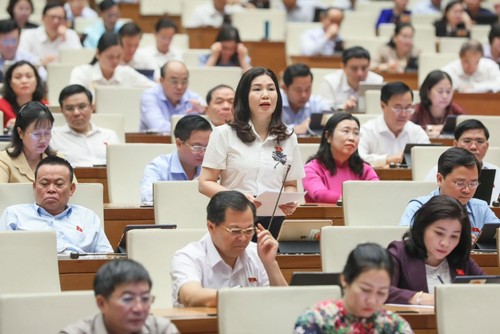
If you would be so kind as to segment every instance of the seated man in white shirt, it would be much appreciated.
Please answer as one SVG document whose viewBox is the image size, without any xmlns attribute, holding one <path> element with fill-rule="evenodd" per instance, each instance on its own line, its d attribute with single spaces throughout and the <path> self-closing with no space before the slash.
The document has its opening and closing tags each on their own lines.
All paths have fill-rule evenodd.
<svg viewBox="0 0 500 334">
<path fill-rule="evenodd" d="M 287 67 L 283 75 L 283 82 L 281 92 L 283 103 L 283 113 L 282 115 L 283 121 L 288 127 L 293 129 L 296 134 L 305 134 L 309 132 L 310 117 L 312 113 L 321 113 L 325 111 L 329 111 L 330 107 L 327 101 L 318 96 L 312 95 L 312 90 L 313 76 L 308 66 L 304 64 L 294 64 Z"/>
<path fill-rule="evenodd" d="M 491 59 L 496 62 L 500 67 L 500 23 L 496 23 L 491 26 L 490 31 L 488 35 L 488 43 L 484 47 L 484 57 Z M 499 7 L 500 9 L 500 2 Z"/>
<path fill-rule="evenodd" d="M 209 91 L 206 98 L 207 106 L 205 113 L 207 115 L 210 122 L 214 127 L 225 124 L 233 120 L 233 105 L 235 94 L 234 89 L 227 85 L 222 84 L 216 86 Z"/>
<path fill-rule="evenodd" d="M 474 119 L 468 119 L 457 125 L 454 134 L 453 146 L 463 148 L 474 154 L 476 158 L 481 164 L 483 169 L 495 169 L 496 171 L 493 191 L 490 203 L 497 200 L 500 194 L 500 168 L 493 164 L 484 161 L 484 158 L 488 150 L 489 146 L 488 140 L 490 135 L 488 130 L 484 124 L 478 120 Z M 426 181 L 435 181 L 437 173 L 437 165 L 427 174 Z"/>
<path fill-rule="evenodd" d="M 193 8 L 193 9 L 186 25 L 184 26 L 189 28 L 210 26 L 218 28 L 222 26 L 223 23 L 229 23 L 229 16 L 232 12 L 244 10 L 240 5 L 229 5 L 227 0 L 212 0 L 212 3 L 201 4 Z"/>
<path fill-rule="evenodd" d="M 369 70 L 370 66 L 370 55 L 367 50 L 359 46 L 355 46 L 343 51 L 342 56 L 342 70 L 326 75 L 323 80 L 320 90 L 321 96 L 328 101 L 335 110 L 342 110 L 347 111 L 352 110 L 358 106 L 358 91 L 361 82 L 377 84 L 383 83 L 383 77 Z"/>
<path fill-rule="evenodd" d="M 73 183 L 74 173 L 72 166 L 63 158 L 56 156 L 48 156 L 40 161 L 35 170 L 35 180 L 32 185 L 35 197 L 35 203 L 13 205 L 6 208 L 0 218 L 0 231 L 7 231 L 11 230 L 18 231 L 56 231 L 58 253 L 113 253 L 112 248 L 105 234 L 99 218 L 94 212 L 82 206 L 68 203 L 76 188 L 77 184 Z"/>
<path fill-rule="evenodd" d="M 60 126 L 54 128 L 51 141 L 51 145 L 54 149 L 63 154 L 74 167 L 91 167 L 97 165 L 106 165 L 106 149 L 108 144 L 114 144 L 119 143 L 118 137 L 114 130 L 98 127 L 91 122 L 91 116 L 94 110 L 92 102 L 92 95 L 90 91 L 81 85 L 75 84 L 66 87 L 62 90 L 59 96 L 59 103 L 67 124 Z"/>
<path fill-rule="evenodd" d="M 217 289 L 228 287 L 286 286 L 287 285 L 276 259 L 278 244 L 269 231 L 264 229 L 261 224 L 255 227 L 256 209 L 253 203 L 244 195 L 237 191 L 222 191 L 212 197 L 207 207 L 207 223 L 208 233 L 199 241 L 190 244 L 175 253 L 172 260 L 172 270 L 173 298 L 175 305 L 183 305 L 187 307 L 214 307 L 217 303 Z M 257 243 L 250 242 L 255 233 L 257 233 Z"/>
<path fill-rule="evenodd" d="M 98 14 L 92 9 L 89 6 L 88 0 L 67 0 L 64 6 L 66 12 L 66 16 L 68 24 L 71 28 L 74 28 L 74 21 L 76 17 L 79 17 L 89 19 L 98 19 Z"/>
<path fill-rule="evenodd" d="M 442 1 L 440 0 L 420 0 L 414 4 L 411 9 L 411 14 L 414 15 L 433 15 L 433 14 L 441 16 L 442 12 L 441 11 L 441 5 Z"/>
<path fill-rule="evenodd" d="M 123 49 L 121 65 L 127 65 L 137 70 L 150 70 L 155 71 L 155 75 L 145 75 L 151 79 L 157 79 L 160 77 L 159 68 L 156 63 L 151 54 L 136 54 L 142 37 L 142 30 L 135 22 L 127 22 L 119 30 L 120 41 Z"/>
<path fill-rule="evenodd" d="M 396 164 L 402 162 L 404 148 L 407 143 L 430 143 L 429 139 L 425 131 L 419 126 L 408 120 L 415 110 L 413 103 L 413 92 L 404 82 L 392 82 L 383 86 L 381 90 L 381 106 L 383 114 L 374 119 L 369 121 L 361 127 L 361 137 L 359 143 L 358 150 L 362 159 L 369 163 L 374 167 L 381 167 L 386 166 L 392 163 Z"/>
<path fill-rule="evenodd" d="M 22 32 L 19 47 L 20 49 L 31 53 L 38 57 L 43 65 L 45 65 L 58 60 L 59 50 L 63 48 L 70 49 L 78 49 L 82 48 L 78 34 L 73 30 L 66 27 L 66 13 L 62 4 L 58 2 L 49 2 L 43 9 L 42 25 L 35 29 L 29 29 Z"/>
<path fill-rule="evenodd" d="M 303 54 L 307 56 L 316 56 L 320 55 L 325 56 L 330 56 L 337 52 L 341 52 L 343 48 L 343 42 L 339 34 L 340 28 L 344 15 L 342 10 L 337 8 L 329 8 L 322 12 L 320 19 L 323 26 L 317 28 L 305 31 L 301 37 L 301 49 Z"/>
<path fill-rule="evenodd" d="M 287 14 L 287 22 L 313 22 L 315 12 L 315 8 L 324 6 L 321 0 L 282 0 L 281 3 L 277 2 L 277 8 L 285 10 Z"/>
<path fill-rule="evenodd" d="M 444 66 L 442 70 L 448 73 L 452 79 L 454 89 L 463 92 L 485 92 L 490 91 L 495 92 L 500 91 L 500 69 L 497 63 L 491 59 L 483 57 L 484 53 L 481 43 L 475 40 L 469 40 L 464 43 L 461 48 L 459 54 L 460 58 Z"/>
<path fill-rule="evenodd" d="M 160 18 L 155 26 L 155 32 L 154 34 L 156 43 L 153 45 L 142 47 L 137 50 L 136 56 L 139 58 L 152 56 L 156 63 L 157 68 L 161 68 L 168 60 L 177 60 L 182 61 L 183 57 L 182 50 L 176 47 L 171 45 L 175 35 L 178 31 L 177 25 L 171 20 L 164 18 Z"/>
</svg>

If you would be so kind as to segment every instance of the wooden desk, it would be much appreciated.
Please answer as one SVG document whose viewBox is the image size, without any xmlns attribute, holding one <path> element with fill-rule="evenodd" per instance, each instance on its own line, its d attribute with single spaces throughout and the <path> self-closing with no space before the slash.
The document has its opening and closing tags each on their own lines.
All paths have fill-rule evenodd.
<svg viewBox="0 0 500 334">
<path fill-rule="evenodd" d="M 103 197 L 104 203 L 109 203 L 108 189 L 107 178 L 107 171 L 106 167 L 76 167 L 74 170 L 75 175 L 79 183 L 101 183 L 103 186 Z"/>
<path fill-rule="evenodd" d="M 418 90 L 419 87 L 418 82 L 418 72 L 400 73 L 376 72 L 378 73 L 382 76 L 383 76 L 385 82 L 390 82 L 399 81 L 403 82 L 409 86 L 412 90 Z"/>
<path fill-rule="evenodd" d="M 458 93 L 454 93 L 453 101 L 460 105 L 460 106 L 464 108 L 466 114 L 481 115 L 500 116 L 500 93 L 482 93 L 474 94 Z"/>
<path fill-rule="evenodd" d="M 412 173 L 411 168 L 374 168 L 377 174 L 381 180 L 388 181 L 400 180 L 407 181 L 411 181 L 412 179 Z"/>
<path fill-rule="evenodd" d="M 111 204 L 106 204 L 104 210 L 104 226 L 105 232 L 113 248 L 117 246 L 124 229 L 127 225 L 150 224 L 155 224 L 154 219 L 154 211 L 153 207 L 122 207 Z"/>
<path fill-rule="evenodd" d="M 125 133 L 125 139 L 126 143 L 165 143 L 169 144 L 172 143 L 171 136 L 170 134 L 152 133 L 144 133 L 138 132 L 136 133 Z"/>
<path fill-rule="evenodd" d="M 261 41 L 253 42 L 243 41 L 248 50 L 251 61 L 252 66 L 260 66 L 265 67 L 271 69 L 279 78 L 281 72 L 284 71 L 287 65 L 286 59 L 285 44 L 284 42 Z"/>
<path fill-rule="evenodd" d="M 210 49 L 211 45 L 215 42 L 217 35 L 220 29 L 211 27 L 202 27 L 200 28 L 186 28 L 184 33 L 187 33 L 189 37 L 189 49 Z"/>
<path fill-rule="evenodd" d="M 339 55 L 329 56 L 291 56 L 291 60 L 292 64 L 302 63 L 312 68 L 342 68 L 342 59 L 340 53 Z M 315 78 L 315 80 L 320 80 L 320 78 Z"/>
</svg>

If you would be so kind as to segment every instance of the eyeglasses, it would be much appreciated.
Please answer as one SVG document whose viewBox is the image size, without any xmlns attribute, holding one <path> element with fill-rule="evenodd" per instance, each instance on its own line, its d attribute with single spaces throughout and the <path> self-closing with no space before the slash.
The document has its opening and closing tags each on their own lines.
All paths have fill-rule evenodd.
<svg viewBox="0 0 500 334">
<path fill-rule="evenodd" d="M 466 138 L 458 140 L 463 144 L 469 146 L 473 144 L 474 143 L 476 143 L 476 145 L 481 146 L 488 142 L 486 141 L 488 140 L 481 138 L 475 138 L 477 139 L 469 138 Z"/>
<path fill-rule="evenodd" d="M 189 82 L 189 80 L 181 80 L 173 78 L 169 79 L 167 79 L 167 82 L 175 86 L 179 85 L 183 86 L 187 86 Z"/>
<path fill-rule="evenodd" d="M 50 140 L 52 136 L 52 131 L 36 131 L 29 133 L 33 141 L 39 141 L 43 138 L 48 138 L 46 139 Z"/>
<path fill-rule="evenodd" d="M 83 111 L 87 109 L 90 105 L 91 104 L 81 103 L 83 104 L 75 105 L 67 105 L 63 107 L 64 111 L 72 113 L 73 112 L 77 110 L 79 111 Z"/>
<path fill-rule="evenodd" d="M 338 133 L 346 137 L 349 137 L 350 135 L 354 138 L 356 139 L 360 137 L 361 135 L 361 133 L 357 130 L 352 130 L 352 131 L 345 129 L 341 130 L 337 130 Z"/>
<path fill-rule="evenodd" d="M 50 20 L 56 20 L 61 21 L 65 20 L 65 17 L 64 16 L 50 15 L 46 15 L 46 17 Z"/>
<path fill-rule="evenodd" d="M 18 39 L 16 38 L 3 38 L 5 39 L 1 39 L 0 42 L 3 46 L 13 46 L 17 45 L 18 41 Z"/>
<path fill-rule="evenodd" d="M 457 189 L 463 190 L 464 189 L 467 187 L 472 190 L 477 189 L 480 184 L 480 182 L 478 181 L 472 181 L 468 182 L 462 181 L 454 181 L 454 183 Z"/>
<path fill-rule="evenodd" d="M 403 113 L 403 112 L 411 115 L 415 112 L 415 108 L 413 106 L 411 107 L 406 108 L 400 107 L 391 107 L 392 111 L 398 114 Z"/>
<path fill-rule="evenodd" d="M 130 307 L 134 306 L 138 299 L 142 306 L 147 306 L 153 303 L 155 299 L 155 296 L 151 295 L 142 295 L 138 296 L 126 294 L 122 296 L 118 300 L 121 305 L 131 308 Z"/>
<path fill-rule="evenodd" d="M 257 230 L 258 229 L 254 226 L 244 229 L 238 228 L 230 228 L 224 227 L 225 230 L 230 233 L 231 236 L 236 237 L 241 236 L 239 235 L 248 236 L 253 236 Z"/>
<path fill-rule="evenodd" d="M 189 147 L 193 153 L 200 154 L 205 152 L 206 151 L 206 147 L 204 146 L 195 145 L 193 146 L 184 141 L 182 142 Z"/>
</svg>

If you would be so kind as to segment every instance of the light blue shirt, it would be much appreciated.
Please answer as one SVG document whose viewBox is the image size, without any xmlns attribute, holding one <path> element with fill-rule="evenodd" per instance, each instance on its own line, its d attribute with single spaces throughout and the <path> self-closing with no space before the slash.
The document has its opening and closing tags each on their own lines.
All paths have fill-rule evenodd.
<svg viewBox="0 0 500 334">
<path fill-rule="evenodd" d="M 163 88 L 161 84 L 158 84 L 153 87 L 144 91 L 143 95 L 141 97 L 141 114 L 140 131 L 147 131 L 147 130 L 165 133 L 171 133 L 171 115 L 186 115 L 193 107 L 190 100 L 197 100 L 201 105 L 206 105 L 206 102 L 197 94 L 187 89 L 177 105 L 175 106 L 169 101 L 165 95 Z"/>
<path fill-rule="evenodd" d="M 296 114 L 292 109 L 289 102 L 288 98 L 285 92 L 282 89 L 281 92 L 283 103 L 283 107 L 282 120 L 290 129 L 300 124 L 306 120 L 313 113 L 321 113 L 330 110 L 330 106 L 328 102 L 321 97 L 316 95 L 311 95 L 309 100 Z"/>
<path fill-rule="evenodd" d="M 89 27 L 85 30 L 86 36 L 85 41 L 84 39 L 83 46 L 86 48 L 97 48 L 97 45 L 100 38 L 106 31 L 103 21 L 99 21 Z M 115 24 L 114 31 L 116 33 L 118 33 L 118 31 L 124 23 L 120 21 L 119 21 Z"/>
<path fill-rule="evenodd" d="M 98 216 L 92 211 L 82 206 L 70 204 L 63 212 L 55 216 L 52 215 L 44 209 L 36 204 L 19 204 L 7 207 L 0 218 L 0 231 L 18 230 L 21 231 L 55 231 L 57 239 L 57 249 L 58 253 L 67 253 L 71 252 L 86 253 L 101 253 L 114 252 L 105 234 Z"/>
<path fill-rule="evenodd" d="M 175 152 L 158 156 L 146 165 L 141 183 L 141 203 L 153 203 L 153 183 L 161 181 L 189 181 L 188 177 L 185 172 L 179 159 L 177 151 L 173 151 Z M 196 172 L 195 179 L 199 176 L 201 170 L 201 166 L 198 166 Z"/>
<path fill-rule="evenodd" d="M 496 223 L 500 223 L 500 221 L 495 214 L 490 208 L 486 202 L 478 199 L 472 198 L 465 205 L 472 228 L 482 229 L 484 224 Z M 413 217 L 415 213 L 420 207 L 431 199 L 431 198 L 440 194 L 439 187 L 429 195 L 417 198 L 410 201 L 404 212 L 400 222 L 400 226 L 411 226 L 413 223 Z M 478 231 L 473 233 L 477 235 Z"/>
</svg>

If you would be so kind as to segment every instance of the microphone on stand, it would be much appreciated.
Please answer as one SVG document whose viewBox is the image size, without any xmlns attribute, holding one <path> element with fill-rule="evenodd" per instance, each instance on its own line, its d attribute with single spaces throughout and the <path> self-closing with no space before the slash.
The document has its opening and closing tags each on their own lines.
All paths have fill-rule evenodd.
<svg viewBox="0 0 500 334">
<path fill-rule="evenodd" d="M 79 259 L 80 257 L 89 256 L 100 256 L 117 255 L 113 253 L 79 253 L 75 251 L 74 251 L 70 253 L 69 256 L 72 259 Z"/>
<path fill-rule="evenodd" d="M 286 168 L 284 176 L 282 182 L 280 190 L 275 204 L 272 215 L 269 222 L 268 229 L 270 232 L 271 230 L 271 226 L 277 209 L 281 196 L 283 192 L 287 176 L 290 170 L 291 166 L 289 163 Z"/>
</svg>

